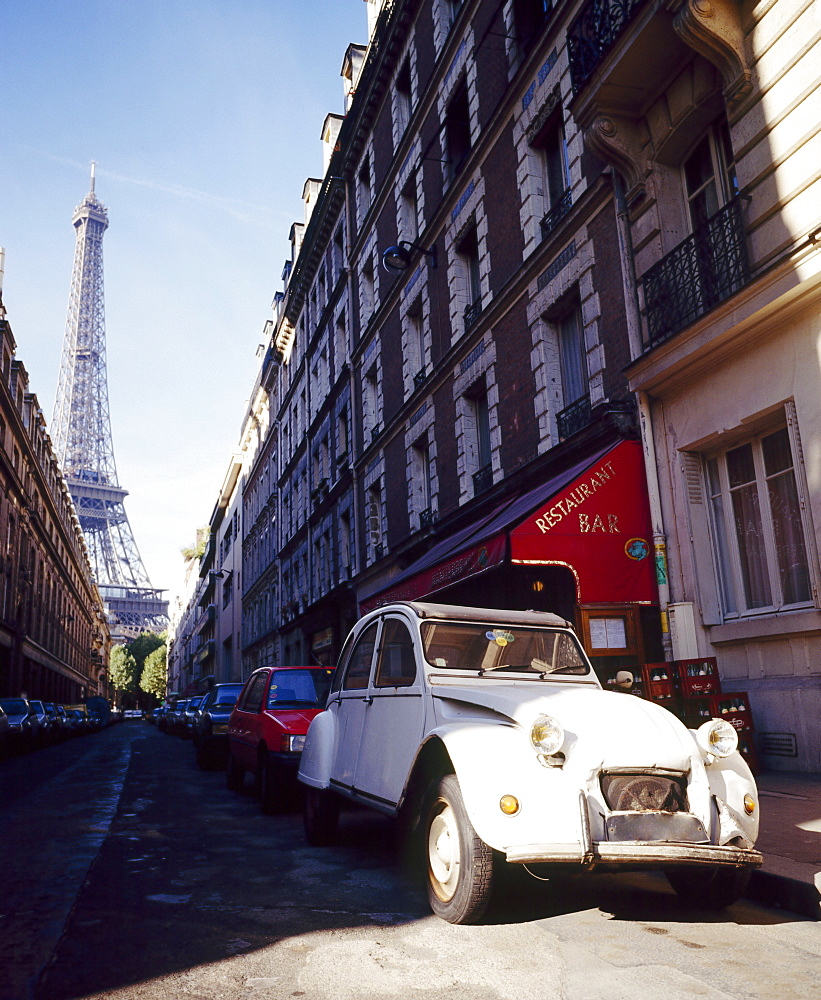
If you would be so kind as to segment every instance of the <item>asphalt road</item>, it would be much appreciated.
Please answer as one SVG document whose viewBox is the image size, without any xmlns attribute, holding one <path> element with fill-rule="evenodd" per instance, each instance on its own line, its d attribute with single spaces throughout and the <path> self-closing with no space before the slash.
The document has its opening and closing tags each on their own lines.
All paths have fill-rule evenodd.
<svg viewBox="0 0 821 1000">
<path fill-rule="evenodd" d="M 432 916 L 394 825 L 373 813 L 345 811 L 338 846 L 314 849 L 305 843 L 297 807 L 275 817 L 263 817 L 249 787 L 241 795 L 227 791 L 222 773 L 197 770 L 191 745 L 140 722 L 127 722 L 93 736 L 0 763 L 2 871 L 0 917 L 0 999 L 5 1000 L 66 1000 L 83 997 L 116 1000 L 394 1000 L 520 1000 L 524 996 L 546 1000 L 693 1000 L 816 1000 L 821 994 L 821 936 L 816 923 L 743 902 L 718 915 L 682 907 L 662 879 L 651 876 L 590 876 L 541 883 L 519 870 L 506 882 L 488 923 L 475 927 L 453 927 Z"/>
</svg>

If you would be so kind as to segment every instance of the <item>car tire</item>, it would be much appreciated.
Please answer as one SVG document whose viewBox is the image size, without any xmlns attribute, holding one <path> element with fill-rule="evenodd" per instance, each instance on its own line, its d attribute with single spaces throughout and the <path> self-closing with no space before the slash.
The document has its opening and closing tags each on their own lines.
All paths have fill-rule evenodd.
<svg viewBox="0 0 821 1000">
<path fill-rule="evenodd" d="M 262 812 L 267 815 L 274 815 L 280 810 L 284 796 L 284 785 L 282 773 L 275 760 L 266 752 L 261 755 L 259 766 L 259 795 Z"/>
<path fill-rule="evenodd" d="M 746 889 L 751 873 L 750 868 L 731 868 L 716 866 L 708 869 L 671 869 L 665 873 L 668 881 L 681 900 L 689 905 L 709 909 L 722 909 L 738 901 Z"/>
<path fill-rule="evenodd" d="M 229 790 L 234 791 L 241 791 L 244 783 L 245 771 L 237 762 L 229 750 L 226 772 L 226 784 Z"/>
<path fill-rule="evenodd" d="M 303 805 L 303 821 L 306 838 L 311 845 L 318 846 L 327 846 L 335 841 L 338 825 L 340 804 L 338 798 L 331 792 L 325 789 L 306 787 Z"/>
<path fill-rule="evenodd" d="M 477 834 L 467 813 L 458 780 L 455 775 L 449 774 L 437 781 L 426 796 L 422 832 L 428 898 L 432 911 L 450 923 L 463 924 L 477 923 L 486 911 L 491 895 L 493 880 L 493 851 Z"/>
</svg>

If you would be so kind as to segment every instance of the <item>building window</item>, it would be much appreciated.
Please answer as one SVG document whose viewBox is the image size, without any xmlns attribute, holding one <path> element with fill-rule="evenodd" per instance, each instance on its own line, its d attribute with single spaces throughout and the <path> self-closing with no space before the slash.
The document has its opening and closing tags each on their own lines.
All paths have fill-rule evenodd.
<svg viewBox="0 0 821 1000">
<path fill-rule="evenodd" d="M 464 80 L 457 88 L 447 107 L 444 123 L 444 132 L 445 158 L 448 179 L 452 180 L 459 174 L 471 149 L 471 138 L 469 104 L 467 84 Z"/>
<path fill-rule="evenodd" d="M 409 391 L 412 392 L 423 384 L 427 376 L 426 361 L 426 348 L 421 299 L 417 299 L 408 310 L 406 317 L 406 336 L 405 349 L 407 361 L 407 370 L 410 380 Z"/>
<path fill-rule="evenodd" d="M 362 386 L 362 398 L 364 441 L 365 448 L 371 443 L 371 439 L 377 434 L 379 425 L 378 414 L 378 382 L 376 364 L 373 364 L 369 370 L 363 375 Z"/>
<path fill-rule="evenodd" d="M 369 157 L 366 155 L 357 175 L 357 182 L 356 186 L 357 196 L 357 200 L 358 220 L 360 224 L 366 215 L 371 203 L 371 174 Z"/>
<path fill-rule="evenodd" d="M 541 236 L 544 240 L 569 210 L 572 203 L 571 198 L 567 156 L 567 149 L 561 108 L 559 108 L 549 119 L 534 140 L 533 145 L 539 157 L 541 175 L 538 179 L 543 195 L 545 209 L 541 224 Z"/>
<path fill-rule="evenodd" d="M 493 480 L 490 425 L 490 416 L 488 394 L 484 378 L 466 393 L 468 408 L 466 414 L 471 432 L 467 437 L 469 467 L 473 470 L 472 476 L 474 496 L 481 493 L 491 485 Z"/>
<path fill-rule="evenodd" d="M 373 262 L 369 256 L 363 264 L 361 272 L 362 279 L 361 284 L 360 307 L 361 323 L 363 328 L 366 327 L 374 313 L 375 309 L 375 276 Z"/>
<path fill-rule="evenodd" d="M 481 278 L 479 260 L 479 247 L 476 226 L 471 226 L 461 239 L 456 248 L 457 257 L 460 263 L 461 275 L 467 303 L 464 314 L 464 325 L 466 331 L 478 318 L 482 311 Z"/>
<path fill-rule="evenodd" d="M 783 427 L 706 457 L 705 468 L 715 560 L 718 571 L 724 615 L 731 616 L 809 603 L 812 599 L 811 575 L 788 427 Z"/>
<path fill-rule="evenodd" d="M 412 502 L 412 510 L 417 519 L 419 527 L 424 527 L 432 522 L 433 476 L 434 472 L 430 444 L 426 433 L 413 444 L 411 454 L 411 470 L 412 480 L 410 486 Z"/>
<path fill-rule="evenodd" d="M 581 312 L 580 306 L 577 304 L 557 321 L 558 342 L 562 381 L 562 395 L 565 408 L 588 393 L 588 381 Z"/>
<path fill-rule="evenodd" d="M 416 183 L 416 177 L 414 173 L 406 183 L 400 194 L 399 201 L 399 234 L 401 239 L 413 242 L 418 238 L 419 230 L 418 201 Z"/>
<path fill-rule="evenodd" d="M 353 574 L 353 545 L 352 526 L 350 513 L 347 511 L 340 515 L 339 524 L 339 554 L 340 580 L 350 579 Z"/>
<path fill-rule="evenodd" d="M 366 523 L 368 554 L 370 561 L 379 560 L 384 554 L 382 523 L 382 506 L 381 489 L 378 483 L 368 489 L 366 493 Z"/>
<path fill-rule="evenodd" d="M 519 52 L 523 56 L 527 54 L 533 46 L 547 20 L 553 5 L 553 0 L 513 0 L 513 13 L 515 37 Z"/>
<path fill-rule="evenodd" d="M 684 184 L 692 232 L 701 229 L 711 217 L 733 197 L 738 194 L 738 183 L 727 121 L 723 120 L 720 124 L 713 127 L 705 134 L 685 161 L 683 166 Z"/>
<path fill-rule="evenodd" d="M 396 129 L 395 133 L 398 140 L 403 135 L 410 121 L 412 109 L 412 90 L 410 64 L 409 58 L 406 58 L 398 70 L 395 81 L 395 99 L 394 108 Z"/>
</svg>

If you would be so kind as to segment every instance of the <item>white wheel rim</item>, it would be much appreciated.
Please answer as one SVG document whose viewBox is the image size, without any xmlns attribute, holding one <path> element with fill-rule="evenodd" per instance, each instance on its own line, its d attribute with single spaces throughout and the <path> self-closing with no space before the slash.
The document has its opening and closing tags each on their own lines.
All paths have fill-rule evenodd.
<svg viewBox="0 0 821 1000">
<path fill-rule="evenodd" d="M 439 898 L 445 902 L 449 901 L 455 893 L 458 882 L 461 863 L 458 828 L 455 815 L 451 806 L 445 803 L 442 809 L 432 818 L 428 833 L 428 861 L 431 885 Z"/>
</svg>

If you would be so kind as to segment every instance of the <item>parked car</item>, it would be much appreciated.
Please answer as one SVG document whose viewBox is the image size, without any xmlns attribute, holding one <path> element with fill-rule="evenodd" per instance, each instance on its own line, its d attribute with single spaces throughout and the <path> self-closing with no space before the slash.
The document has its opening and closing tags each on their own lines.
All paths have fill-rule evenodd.
<svg viewBox="0 0 821 1000">
<path fill-rule="evenodd" d="M 310 842 L 326 842 L 334 836 L 340 795 L 396 816 L 404 806 L 425 858 L 428 899 L 434 912 L 453 923 L 476 922 L 488 906 L 497 857 L 512 863 L 546 865 L 545 871 L 590 871 L 663 870 L 680 897 L 717 908 L 737 900 L 751 872 L 763 859 L 753 848 L 758 833 L 758 797 L 753 776 L 737 749 L 737 731 L 725 720 L 713 719 L 691 732 L 667 709 L 629 694 L 603 690 L 569 623 L 552 614 L 453 607 L 421 603 L 395 603 L 368 614 L 358 622 L 345 642 L 326 709 L 311 722 L 298 778 L 307 785 L 303 818 Z"/>
<path fill-rule="evenodd" d="M 44 703 L 38 699 L 29 699 L 29 708 L 32 715 L 36 718 L 37 732 L 37 741 L 41 746 L 53 741 L 56 737 L 56 728 L 53 724 L 51 719 L 46 711 Z"/>
<path fill-rule="evenodd" d="M 275 811 L 293 784 L 306 733 L 313 718 L 324 708 L 333 671 L 327 668 L 306 666 L 259 668 L 249 677 L 229 719 L 228 742 L 227 785 L 233 789 L 241 788 L 246 770 L 254 775 L 258 786 L 262 808 L 267 813 Z"/>
<path fill-rule="evenodd" d="M 4 710 L 0 706 L 0 754 L 5 754 L 10 747 L 11 736 L 9 719 Z"/>
<path fill-rule="evenodd" d="M 203 695 L 198 695 L 190 698 L 182 714 L 178 734 L 185 739 L 191 739 L 193 735 L 193 727 L 196 714 L 203 699 Z"/>
<path fill-rule="evenodd" d="M 227 762 L 228 740 L 228 720 L 243 687 L 243 683 L 218 683 L 202 699 L 194 720 L 193 741 L 197 764 L 203 771 L 218 766 L 224 768 Z"/>
<path fill-rule="evenodd" d="M 70 730 L 72 735 L 77 736 L 84 735 L 90 732 L 91 726 L 88 716 L 85 709 L 85 705 L 66 705 L 65 708 L 71 729 Z"/>
<path fill-rule="evenodd" d="M 8 719 L 9 727 L 10 746 L 13 751 L 24 751 L 32 749 L 36 744 L 38 737 L 38 726 L 36 717 L 31 711 L 28 700 L 24 698 L 6 698 L 0 700 L 0 706 L 4 711 Z"/>
<path fill-rule="evenodd" d="M 178 699 L 173 706 L 170 707 L 164 718 L 164 731 L 169 734 L 178 735 L 183 725 L 184 712 L 188 702 L 188 699 Z"/>
</svg>

